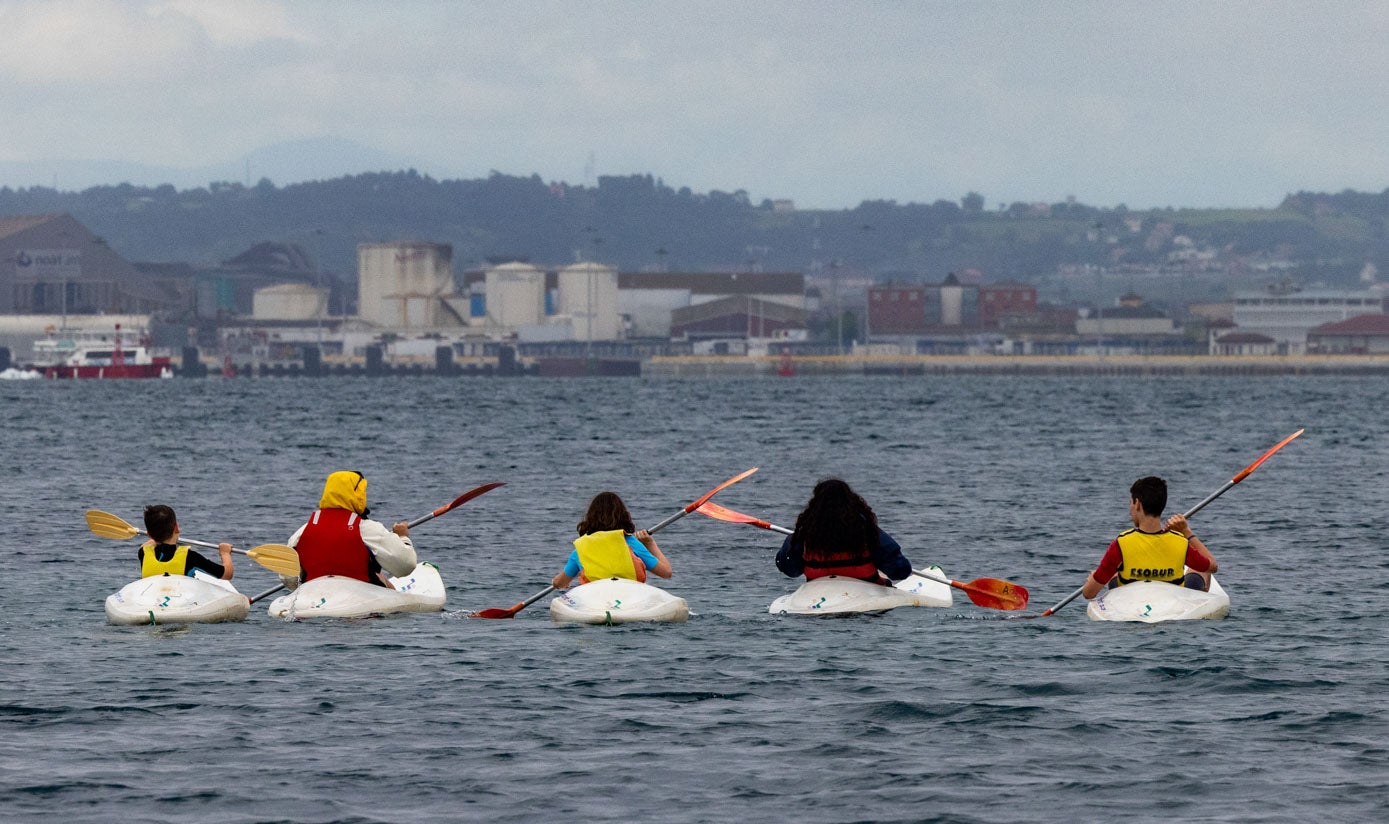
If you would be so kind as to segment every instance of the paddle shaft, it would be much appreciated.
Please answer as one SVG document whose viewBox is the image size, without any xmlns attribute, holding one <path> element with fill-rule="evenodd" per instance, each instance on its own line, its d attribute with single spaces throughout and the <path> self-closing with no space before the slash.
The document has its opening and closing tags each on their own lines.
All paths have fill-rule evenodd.
<svg viewBox="0 0 1389 824">
<path fill-rule="evenodd" d="M 976 595 L 995 601 L 1000 597 L 996 594 L 988 592 L 982 588 L 936 575 L 928 570 L 912 569 L 913 574 L 932 581 L 950 586 L 964 591 L 971 596 L 972 601 Z"/>
<path fill-rule="evenodd" d="M 249 599 L 249 603 L 253 604 L 286 588 L 285 584 L 280 584 L 280 585 L 261 593 Z"/>
<path fill-rule="evenodd" d="M 1249 475 L 1261 464 L 1285 445 L 1302 434 L 1306 430 L 1300 429 L 1266 452 L 1262 456 L 1194 506 L 1183 515 L 1188 519 L 1236 485 Z M 1084 589 L 1083 585 L 1057 604 L 1041 613 L 1042 617 L 1050 616 L 1082 594 Z"/>
<path fill-rule="evenodd" d="M 451 511 L 472 499 L 501 486 L 505 485 L 505 482 L 490 482 L 470 490 L 449 503 L 434 510 L 428 514 L 408 522 L 407 526 L 411 528 Z"/>
<path fill-rule="evenodd" d="M 180 537 L 178 543 L 205 548 L 216 549 L 220 549 L 218 544 L 201 541 Z M 251 556 L 248 551 L 233 547 L 231 552 L 245 556 Z M 140 531 L 137 534 L 149 537 L 147 533 Z"/>
</svg>

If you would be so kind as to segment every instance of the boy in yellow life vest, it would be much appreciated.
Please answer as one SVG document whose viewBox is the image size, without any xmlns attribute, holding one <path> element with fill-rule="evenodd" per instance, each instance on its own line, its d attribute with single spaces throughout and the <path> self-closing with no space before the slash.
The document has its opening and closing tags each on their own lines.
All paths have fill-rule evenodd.
<svg viewBox="0 0 1389 824">
<path fill-rule="evenodd" d="M 215 578 L 229 580 L 233 579 L 232 544 L 225 542 L 219 543 L 218 547 L 221 563 L 214 562 L 187 546 L 177 544 L 180 531 L 174 511 L 168 505 L 150 505 L 144 511 L 145 530 L 151 540 L 142 545 L 138 555 L 141 566 L 141 578 L 162 575 L 191 575 L 196 568 Z"/>
<path fill-rule="evenodd" d="M 613 577 L 644 581 L 648 572 L 669 579 L 673 573 L 671 565 L 647 530 L 637 530 L 624 503 L 616 493 L 605 491 L 594 497 L 583 519 L 577 526 L 579 536 L 563 570 L 551 580 L 556 589 L 564 589 L 577 577 L 581 583 Z"/>
<path fill-rule="evenodd" d="M 1109 546 L 1099 565 L 1088 578 L 1082 590 L 1085 599 L 1094 598 L 1112 580 L 1119 585 L 1141 580 L 1166 582 L 1204 591 L 1209 588 L 1210 575 L 1218 571 L 1216 560 L 1200 539 L 1193 534 L 1183 514 L 1175 514 L 1163 523 L 1160 517 L 1168 499 L 1165 480 L 1155 476 L 1139 478 L 1131 487 L 1129 512 L 1134 528 L 1120 534 Z"/>
</svg>

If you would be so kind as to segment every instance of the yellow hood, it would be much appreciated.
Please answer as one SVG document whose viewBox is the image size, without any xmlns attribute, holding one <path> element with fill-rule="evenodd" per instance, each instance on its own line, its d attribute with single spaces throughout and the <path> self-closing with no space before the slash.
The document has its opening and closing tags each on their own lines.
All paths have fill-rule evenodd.
<svg viewBox="0 0 1389 824">
<path fill-rule="evenodd" d="M 327 477 L 322 495 L 319 502 L 319 508 L 345 509 L 363 516 L 367 508 L 367 480 L 357 472 L 349 471 L 337 471 Z"/>
</svg>

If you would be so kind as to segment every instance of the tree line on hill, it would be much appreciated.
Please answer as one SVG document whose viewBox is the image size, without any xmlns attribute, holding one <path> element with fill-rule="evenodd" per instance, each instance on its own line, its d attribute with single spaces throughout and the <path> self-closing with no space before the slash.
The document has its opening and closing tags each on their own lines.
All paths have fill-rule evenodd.
<svg viewBox="0 0 1389 824">
<path fill-rule="evenodd" d="M 357 243 L 416 239 L 453 245 L 456 272 L 502 258 L 525 259 L 546 267 L 597 259 L 625 270 L 858 272 L 883 280 L 941 281 L 948 272 L 975 269 L 991 281 L 1041 282 L 1066 266 L 1128 268 L 1199 265 L 1209 273 L 1267 264 L 1304 281 L 1351 285 L 1368 264 L 1389 272 L 1389 190 L 1378 194 L 1298 192 L 1274 209 L 1215 210 L 1102 208 L 1076 203 L 1016 203 L 989 209 L 980 193 L 926 204 L 876 200 L 843 210 L 800 210 L 768 199 L 754 204 L 747 193 L 677 189 L 650 175 L 602 176 L 590 187 L 498 173 L 472 180 L 437 180 L 410 170 L 278 186 L 266 179 L 251 187 L 226 181 L 188 190 L 120 184 L 67 192 L 46 188 L 0 188 L 0 214 L 70 212 L 128 260 L 214 265 L 266 240 L 303 246 L 323 270 L 355 279 Z"/>
</svg>

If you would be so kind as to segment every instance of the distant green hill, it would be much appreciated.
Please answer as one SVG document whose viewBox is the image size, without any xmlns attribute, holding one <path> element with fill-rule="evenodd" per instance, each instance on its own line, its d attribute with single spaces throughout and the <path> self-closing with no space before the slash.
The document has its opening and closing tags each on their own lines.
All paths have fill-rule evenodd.
<svg viewBox="0 0 1389 824">
<path fill-rule="evenodd" d="M 592 188 L 495 173 L 484 179 L 438 181 L 411 171 L 354 176 L 286 186 L 227 183 L 189 190 L 114 185 L 67 193 L 44 188 L 0 189 L 0 214 L 69 211 L 131 261 L 220 262 L 263 240 L 300 243 L 330 272 L 355 274 L 355 247 L 362 242 L 412 238 L 453 244 L 458 272 L 497 257 L 522 257 L 542 265 L 561 265 L 581 258 L 608 261 L 624 269 L 863 272 L 878 278 L 940 280 L 950 271 L 979 270 L 987 280 L 1053 281 L 1060 272 L 1099 266 L 1141 282 L 1152 272 L 1179 270 L 1198 278 L 1255 281 L 1266 274 L 1349 286 L 1369 262 L 1389 274 L 1389 190 L 1379 194 L 1298 192 L 1274 209 L 1149 210 L 1101 209 L 1074 203 L 1022 204 L 986 211 L 980 194 L 926 204 L 868 201 L 851 210 L 797 211 L 770 201 L 752 203 L 744 191 L 695 193 L 644 175 L 600 178 Z"/>
</svg>

